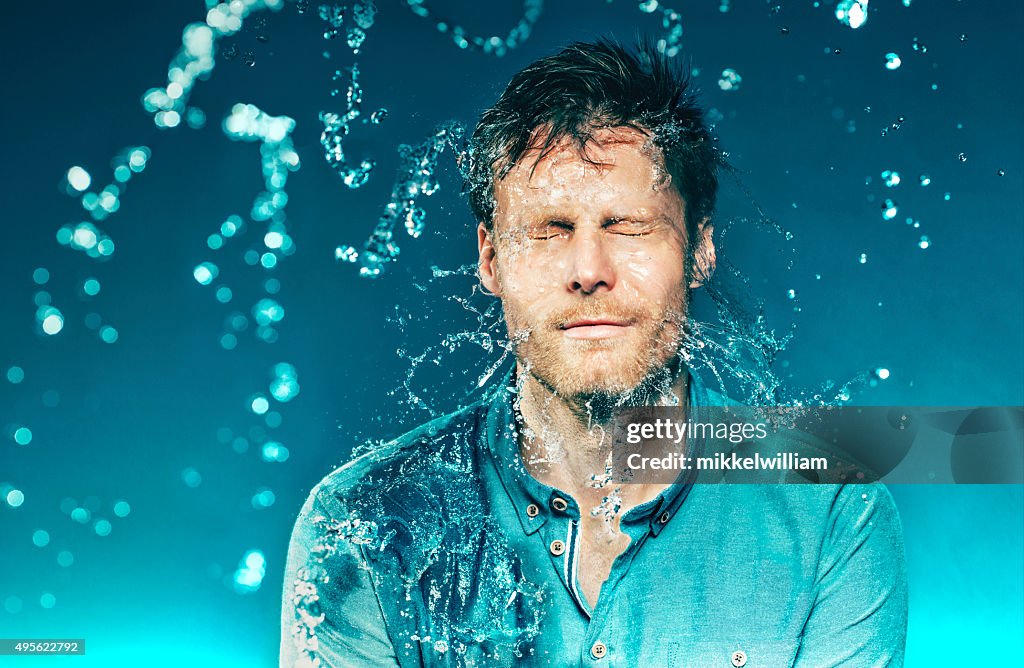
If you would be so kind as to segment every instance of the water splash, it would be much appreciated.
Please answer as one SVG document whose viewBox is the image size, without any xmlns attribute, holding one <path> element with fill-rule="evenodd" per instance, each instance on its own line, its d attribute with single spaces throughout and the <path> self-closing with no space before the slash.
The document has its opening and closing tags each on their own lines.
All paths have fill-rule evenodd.
<svg viewBox="0 0 1024 668">
<path fill-rule="evenodd" d="M 662 27 L 665 32 L 662 37 L 657 40 L 656 45 L 659 51 L 671 57 L 677 56 L 681 49 L 683 33 L 682 18 L 678 11 L 662 6 L 659 0 L 639 0 L 638 7 L 642 13 L 660 13 L 662 17 Z"/>
<path fill-rule="evenodd" d="M 359 71 L 357 63 L 347 69 L 349 83 L 345 92 L 346 108 L 343 113 L 320 111 L 319 118 L 324 127 L 320 140 L 326 162 L 340 177 L 344 185 L 354 189 L 366 184 L 375 165 L 375 161 L 363 158 L 358 165 L 351 165 L 344 151 L 343 144 L 352 127 L 352 123 L 362 116 L 362 89 L 359 83 Z M 386 116 L 387 110 L 382 108 L 375 111 L 368 119 L 376 125 Z M 333 76 L 335 82 L 345 77 L 341 70 L 337 70 Z M 336 88 L 331 95 L 338 94 Z"/>
<path fill-rule="evenodd" d="M 360 264 L 359 275 L 372 278 L 380 275 L 388 263 L 394 261 L 400 253 L 400 248 L 395 238 L 395 230 L 400 224 L 412 238 L 420 237 L 424 229 L 425 213 L 419 203 L 420 197 L 429 197 L 438 191 L 439 187 L 436 177 L 439 158 L 446 148 L 450 148 L 456 155 L 464 155 L 463 128 L 455 122 L 449 122 L 439 127 L 434 133 L 418 146 L 400 145 L 398 149 L 401 161 L 396 182 L 392 190 L 391 197 L 373 232 L 364 244 L 361 251 L 346 245 L 338 246 L 335 251 L 336 261 Z"/>
<path fill-rule="evenodd" d="M 221 124 L 225 135 L 236 141 L 259 142 L 265 189 L 256 195 L 249 216 L 256 221 L 266 221 L 267 225 L 262 241 L 264 248 L 263 253 L 251 248 L 244 256 L 248 264 L 261 266 L 267 270 L 273 269 L 282 258 L 294 254 L 296 247 L 288 231 L 285 209 L 288 202 L 286 187 L 289 173 L 300 169 L 300 161 L 290 138 L 296 122 L 288 116 L 270 116 L 254 105 L 237 103 Z M 257 323 L 256 334 L 263 342 L 272 343 L 278 339 L 273 326 L 284 317 L 284 308 L 270 296 L 259 299 L 252 307 L 252 314 Z M 206 244 L 212 248 L 221 248 L 224 238 L 233 237 L 245 228 L 240 216 L 230 216 L 221 226 L 219 236 L 209 238 Z M 206 271 L 201 275 L 208 280 L 203 284 L 212 285 L 218 274 Z M 218 292 L 218 299 L 225 303 L 230 300 L 230 292 Z M 231 322 L 231 328 L 236 331 L 242 331 L 237 322 Z M 276 291 L 279 287 L 275 278 L 275 284 L 264 283 L 265 289 L 272 285 Z M 228 339 L 229 345 L 234 346 L 232 339 Z"/>
<path fill-rule="evenodd" d="M 205 22 L 195 22 L 187 25 L 182 34 L 182 46 L 171 61 L 165 86 L 151 88 L 144 93 L 142 100 L 144 108 L 153 114 L 155 125 L 160 128 L 172 128 L 178 126 L 187 113 L 189 99 L 196 83 L 209 77 L 215 66 L 214 54 L 219 41 L 240 31 L 246 18 L 252 13 L 264 10 L 279 11 L 284 5 L 283 0 L 252 0 L 218 3 L 214 0 L 207 0 L 207 13 Z"/>
<path fill-rule="evenodd" d="M 505 37 L 494 35 L 487 37 L 473 35 L 463 26 L 449 19 L 437 15 L 424 0 L 405 0 L 405 4 L 415 15 L 433 22 L 435 28 L 439 33 L 448 35 L 459 49 L 476 50 L 486 54 L 502 57 L 528 39 L 536 22 L 543 13 L 544 0 L 523 0 L 523 15 Z"/>
</svg>

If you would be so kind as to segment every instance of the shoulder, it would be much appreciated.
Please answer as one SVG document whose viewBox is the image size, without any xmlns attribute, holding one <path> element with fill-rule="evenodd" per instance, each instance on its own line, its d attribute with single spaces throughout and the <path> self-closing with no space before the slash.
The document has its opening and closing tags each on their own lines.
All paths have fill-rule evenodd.
<svg viewBox="0 0 1024 668">
<path fill-rule="evenodd" d="M 834 537 L 854 535 L 870 532 L 887 534 L 892 541 L 902 543 L 902 527 L 896 503 L 887 487 L 881 481 L 859 484 L 827 485 L 835 488 L 830 505 L 830 531 Z"/>
<path fill-rule="evenodd" d="M 486 403 L 482 400 L 451 413 L 434 419 L 358 456 L 324 476 L 310 493 L 327 515 L 338 520 L 358 520 L 381 529 L 383 525 L 413 521 L 438 510 L 445 496 L 467 492 L 468 482 L 476 478 L 478 444 L 482 436 Z"/>
</svg>

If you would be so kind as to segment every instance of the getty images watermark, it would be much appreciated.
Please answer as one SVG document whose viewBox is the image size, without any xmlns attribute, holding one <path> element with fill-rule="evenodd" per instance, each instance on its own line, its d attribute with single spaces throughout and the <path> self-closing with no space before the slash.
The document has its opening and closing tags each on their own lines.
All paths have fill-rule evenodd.
<svg viewBox="0 0 1024 668">
<path fill-rule="evenodd" d="M 693 469 L 710 471 L 751 470 L 779 471 L 786 470 L 809 470 L 820 471 L 828 469 L 828 457 L 803 456 L 799 451 L 777 452 L 773 455 L 766 455 L 757 450 L 750 456 L 742 456 L 736 451 L 728 452 L 715 452 L 707 456 L 686 456 L 686 450 L 678 452 L 662 452 L 655 456 L 645 456 L 644 451 L 625 452 L 625 462 L 628 470 L 671 470 L 680 471 Z M 628 445 L 641 445 L 647 443 L 669 444 L 678 448 L 683 444 L 699 441 L 718 440 L 736 445 L 749 442 L 766 442 L 769 436 L 769 425 L 764 422 L 753 423 L 739 422 L 678 422 L 670 418 L 656 418 L 652 421 L 625 422 L 625 440 Z"/>
<path fill-rule="evenodd" d="M 624 483 L 668 483 L 684 481 L 698 483 L 861 483 L 878 481 L 902 484 L 983 483 L 1024 484 L 1024 407 L 867 407 L 845 406 L 817 407 L 626 407 L 616 412 L 611 437 L 605 445 L 610 447 L 611 479 Z"/>
</svg>

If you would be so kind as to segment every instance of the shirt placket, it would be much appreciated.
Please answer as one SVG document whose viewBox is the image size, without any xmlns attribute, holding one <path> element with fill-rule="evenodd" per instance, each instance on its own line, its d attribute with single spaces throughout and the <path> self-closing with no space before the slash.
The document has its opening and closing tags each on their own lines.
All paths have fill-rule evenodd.
<svg viewBox="0 0 1024 668">
<path fill-rule="evenodd" d="M 628 633 L 630 629 L 623 629 L 621 624 L 610 623 L 614 614 L 617 589 L 628 573 L 635 557 L 651 533 L 651 518 L 662 503 L 660 496 L 651 506 L 629 513 L 621 519 L 620 529 L 630 537 L 630 544 L 613 562 L 607 579 L 603 584 L 595 607 L 591 613 L 580 655 L 580 666 L 607 666 L 631 666 L 630 657 L 623 655 L 624 633 Z"/>
</svg>

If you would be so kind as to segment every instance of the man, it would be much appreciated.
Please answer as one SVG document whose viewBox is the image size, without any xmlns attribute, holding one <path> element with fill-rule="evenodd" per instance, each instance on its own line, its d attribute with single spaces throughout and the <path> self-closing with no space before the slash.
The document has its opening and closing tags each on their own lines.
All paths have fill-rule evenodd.
<svg viewBox="0 0 1024 668">
<path fill-rule="evenodd" d="M 573 46 L 524 68 L 480 120 L 473 137 L 468 194 L 478 221 L 479 281 L 501 300 L 516 367 L 484 400 L 427 424 L 332 472 L 311 491 L 292 534 L 284 585 L 282 666 L 869 666 L 902 664 L 906 622 L 906 589 L 900 524 L 890 495 L 879 485 L 704 485 L 683 474 L 670 483 L 617 484 L 610 481 L 606 446 L 616 409 L 657 404 L 696 413 L 724 401 L 686 368 L 694 336 L 686 324 L 689 292 L 707 280 L 715 266 L 711 216 L 717 187 L 717 158 L 701 111 L 687 92 L 687 82 L 656 49 L 642 45 L 634 52 L 604 41 Z"/>
</svg>

